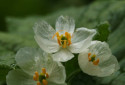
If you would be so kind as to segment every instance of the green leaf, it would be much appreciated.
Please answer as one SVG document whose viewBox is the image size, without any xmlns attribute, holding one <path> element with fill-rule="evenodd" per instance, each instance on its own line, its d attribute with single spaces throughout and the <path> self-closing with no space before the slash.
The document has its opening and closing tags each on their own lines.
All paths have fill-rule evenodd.
<svg viewBox="0 0 125 85">
<path fill-rule="evenodd" d="M 78 73 L 80 71 L 81 71 L 78 64 L 78 54 L 76 54 L 74 58 L 64 63 L 63 63 L 65 67 L 66 71 L 67 79 L 66 81 L 68 82 L 73 76 L 74 78 L 74 75 Z"/>
<path fill-rule="evenodd" d="M 68 85 L 96 85 L 95 80 L 90 76 L 82 72 L 78 72 L 80 73 L 75 74 L 73 78 L 68 82 Z"/>
<path fill-rule="evenodd" d="M 15 60 L 13 55 L 8 55 L 4 56 L 0 56 L 0 80 L 5 81 L 6 80 L 6 76 L 10 70 L 15 69 Z"/>
<path fill-rule="evenodd" d="M 108 40 L 109 32 L 110 34 L 109 29 L 109 23 L 108 22 L 104 22 L 102 23 L 101 23 L 95 27 L 97 31 L 97 33 L 94 38 L 94 40 L 105 41 L 107 41 Z"/>
<path fill-rule="evenodd" d="M 114 79 L 111 85 L 125 85 L 125 73 L 120 74 L 116 79 Z"/>
<path fill-rule="evenodd" d="M 0 65 L 0 81 L 5 81 L 6 80 L 6 76 L 11 69 L 9 66 L 4 65 Z"/>
</svg>

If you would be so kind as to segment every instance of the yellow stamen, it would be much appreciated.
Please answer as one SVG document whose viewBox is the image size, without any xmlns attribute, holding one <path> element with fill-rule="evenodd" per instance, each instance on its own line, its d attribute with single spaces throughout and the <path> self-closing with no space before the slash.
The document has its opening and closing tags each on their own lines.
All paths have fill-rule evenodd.
<svg viewBox="0 0 125 85">
<path fill-rule="evenodd" d="M 63 34 L 61 34 L 60 39 L 63 37 Z"/>
<path fill-rule="evenodd" d="M 99 61 L 99 59 L 95 60 L 97 61 L 93 61 L 94 66 L 95 65 L 98 65 Z"/>
<path fill-rule="evenodd" d="M 64 31 L 65 30 L 60 30 L 54 34 L 52 38 L 53 39 L 56 35 L 58 38 L 59 32 Z"/>
<path fill-rule="evenodd" d="M 49 78 L 49 74 L 47 73 L 45 68 L 42 68 L 42 72 L 41 72 L 39 76 L 39 74 L 36 70 L 35 74 L 33 76 L 34 81 L 37 81 L 37 85 L 47 85 L 48 83 L 46 79 Z"/>
<path fill-rule="evenodd" d="M 93 62 L 94 65 L 98 65 L 99 62 L 99 59 L 95 60 L 96 55 L 95 54 L 91 56 L 91 53 L 88 53 L 88 59 L 89 61 Z M 90 56 L 91 56 L 91 57 Z"/>
<path fill-rule="evenodd" d="M 57 40 L 58 44 L 64 48 L 66 48 L 66 46 L 70 46 L 68 45 L 72 44 L 71 39 L 71 34 L 67 32 L 65 32 L 65 37 L 64 34 L 59 35 L 59 32 L 64 30 L 60 30 L 54 34 L 52 38 L 52 39 L 56 36 L 57 36 Z M 63 42 L 65 43 L 62 43 Z"/>
<path fill-rule="evenodd" d="M 61 46 L 61 41 L 60 37 L 57 37 L 57 41 L 60 46 Z"/>
<path fill-rule="evenodd" d="M 92 56 L 91 55 L 91 53 L 88 53 L 88 57 Z"/>
<path fill-rule="evenodd" d="M 65 37 L 68 38 L 68 32 L 65 32 Z"/>
<path fill-rule="evenodd" d="M 68 38 L 71 39 L 71 35 L 72 34 L 68 33 Z"/>
<path fill-rule="evenodd" d="M 41 85 L 41 83 L 39 82 L 37 82 L 37 85 Z"/>
<path fill-rule="evenodd" d="M 68 35 L 68 46 L 73 43 L 71 41 L 71 36 L 69 32 Z"/>
<path fill-rule="evenodd" d="M 89 61 L 91 61 L 91 57 L 88 56 Z"/>
<path fill-rule="evenodd" d="M 62 40 L 64 41 L 63 48 L 66 48 L 66 44 L 68 44 L 66 42 L 68 41 L 66 40 Z"/>
<path fill-rule="evenodd" d="M 47 72 L 46 74 L 46 78 L 49 78 L 49 74 Z"/>
<path fill-rule="evenodd" d="M 71 43 L 72 44 L 70 39 L 69 41 L 68 39 L 68 47 Z"/>
<path fill-rule="evenodd" d="M 43 85 L 47 85 L 48 84 L 47 80 L 43 79 L 42 81 Z"/>
<path fill-rule="evenodd" d="M 37 71 L 35 73 L 36 81 L 40 80 L 39 79 L 39 75 Z"/>
<path fill-rule="evenodd" d="M 45 74 L 46 74 L 46 69 L 44 68 L 42 68 L 42 73 Z"/>
<path fill-rule="evenodd" d="M 95 53 L 92 57 L 96 57 Z"/>
<path fill-rule="evenodd" d="M 36 82 L 37 80 L 36 75 L 34 75 L 33 78 Z"/>
</svg>

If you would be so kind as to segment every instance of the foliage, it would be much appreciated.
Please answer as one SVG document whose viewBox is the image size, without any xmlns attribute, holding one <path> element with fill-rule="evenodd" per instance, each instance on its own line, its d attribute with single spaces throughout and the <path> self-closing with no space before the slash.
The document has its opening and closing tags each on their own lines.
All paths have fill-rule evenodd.
<svg viewBox="0 0 125 85">
<path fill-rule="evenodd" d="M 5 76 L 8 72 L 10 70 L 16 68 L 11 66 L 14 64 L 15 64 L 14 57 L 15 54 L 19 48 L 27 46 L 36 47 L 38 47 L 33 38 L 34 33 L 33 32 L 32 27 L 34 24 L 34 22 L 40 19 L 46 20 L 49 23 L 54 27 L 55 23 L 57 17 L 61 15 L 65 15 L 73 17 L 76 21 L 76 26 L 77 28 L 83 26 L 89 28 L 97 28 L 98 33 L 95 37 L 94 40 L 96 40 L 107 41 L 113 53 L 118 59 L 120 63 L 121 67 L 121 68 L 118 72 L 114 74 L 110 77 L 101 78 L 95 77 L 90 76 L 81 72 L 79 69 L 79 67 L 77 61 L 77 53 L 76 55 L 73 59 L 65 63 L 62 64 L 64 64 L 67 71 L 67 81 L 69 85 L 92 85 L 90 84 L 98 85 L 102 85 L 100 84 L 107 85 L 123 85 L 125 81 L 123 80 L 124 78 L 124 68 L 125 70 L 124 63 L 125 61 L 123 60 L 125 55 L 124 53 L 125 51 L 125 40 L 124 36 L 125 32 L 124 26 L 125 28 L 125 16 L 124 18 L 125 11 L 124 4 L 125 6 L 125 1 L 118 1 L 114 2 L 110 1 L 95 1 L 89 5 L 79 8 L 75 8 L 73 7 L 69 8 L 50 14 L 46 16 L 36 16 L 38 17 L 33 16 L 25 18 L 16 18 L 8 17 L 6 20 L 8 27 L 8 33 L 6 33 L 0 32 L 0 75 L 1 76 L 0 79 L 1 81 L 5 81 Z M 110 36 L 109 34 L 109 30 L 111 31 Z M 12 54 L 8 56 L 7 54 Z M 74 62 L 71 64 L 72 60 Z M 98 22 L 101 22 L 99 25 Z M 109 25 L 110 23 L 110 27 L 109 29 Z M 106 21 L 108 22 L 103 22 Z"/>
</svg>

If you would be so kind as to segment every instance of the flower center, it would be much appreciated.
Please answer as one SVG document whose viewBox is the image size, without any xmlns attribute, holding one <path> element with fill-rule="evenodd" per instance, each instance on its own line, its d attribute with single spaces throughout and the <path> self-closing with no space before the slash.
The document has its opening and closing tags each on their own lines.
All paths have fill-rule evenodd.
<svg viewBox="0 0 125 85">
<path fill-rule="evenodd" d="M 41 84 L 46 85 L 48 84 L 47 79 L 48 77 L 49 79 L 49 77 L 48 73 L 47 73 L 45 68 L 42 68 L 42 71 L 39 76 L 39 73 L 36 71 L 33 77 L 34 80 L 37 81 L 37 85 L 43 85 Z"/>
<path fill-rule="evenodd" d="M 57 32 L 53 35 L 52 39 L 56 36 L 57 36 L 57 40 L 58 44 L 64 48 L 65 48 L 71 44 L 72 44 L 71 41 L 71 34 L 67 32 L 64 33 L 66 34 L 63 34 L 59 35 L 59 32 Z M 62 31 L 61 29 L 60 31 Z"/>
<path fill-rule="evenodd" d="M 99 59 L 96 60 L 95 57 L 96 57 L 95 53 L 94 55 L 91 55 L 91 53 L 88 53 L 88 58 L 89 62 L 93 62 L 94 65 L 98 65 L 99 61 Z"/>
</svg>

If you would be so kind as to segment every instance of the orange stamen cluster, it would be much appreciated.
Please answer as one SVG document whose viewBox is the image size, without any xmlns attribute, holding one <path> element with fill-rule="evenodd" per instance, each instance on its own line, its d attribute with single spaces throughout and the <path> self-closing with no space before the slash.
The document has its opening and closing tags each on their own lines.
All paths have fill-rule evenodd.
<svg viewBox="0 0 125 85">
<path fill-rule="evenodd" d="M 90 62 L 93 62 L 94 65 L 98 65 L 99 62 L 99 59 L 95 60 L 96 55 L 95 54 L 91 56 L 91 53 L 88 53 L 88 59 Z M 90 56 L 91 56 L 91 57 Z"/>
<path fill-rule="evenodd" d="M 39 73 L 36 71 L 33 77 L 34 80 L 37 81 L 37 85 L 47 85 L 48 83 L 46 79 L 50 77 L 49 76 L 48 73 L 47 73 L 45 68 L 42 68 L 42 71 L 39 76 Z"/>
<path fill-rule="evenodd" d="M 52 39 L 56 36 L 57 36 L 57 40 L 58 44 L 64 48 L 65 48 L 71 44 L 72 44 L 71 39 L 71 34 L 67 32 L 64 33 L 66 34 L 59 35 L 59 32 L 56 32 L 52 38 Z M 62 31 L 62 30 L 61 29 L 61 31 Z"/>
</svg>

